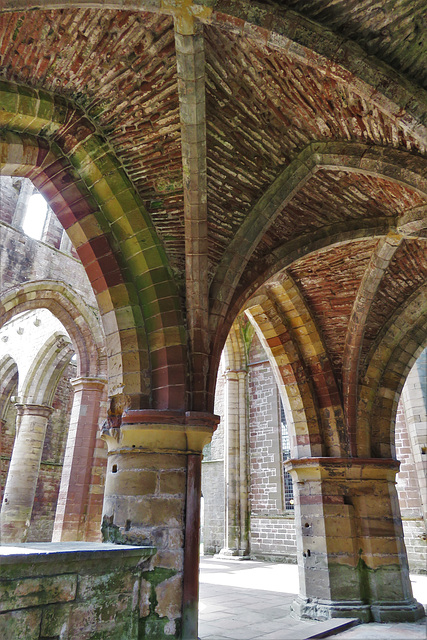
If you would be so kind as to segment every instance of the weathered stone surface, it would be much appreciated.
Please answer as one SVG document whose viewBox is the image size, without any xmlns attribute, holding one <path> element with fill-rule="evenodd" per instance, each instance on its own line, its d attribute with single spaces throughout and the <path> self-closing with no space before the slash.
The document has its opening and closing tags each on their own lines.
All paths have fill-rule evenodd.
<svg viewBox="0 0 427 640">
<path fill-rule="evenodd" d="M 67 602 L 75 599 L 77 586 L 77 575 L 60 575 L 56 576 L 47 576 L 38 578 L 16 579 L 12 581 L 0 581 L 0 611 L 3 612 L 58 602 Z M 15 574 L 19 577 L 20 569 L 19 565 L 15 567 Z M 21 566 L 21 569 L 26 569 Z"/>
<path fill-rule="evenodd" d="M 13 611 L 6 613 L 0 614 L 0 633 L 2 637 L 16 640 L 19 638 L 25 638 L 29 640 L 38 640 L 40 636 L 40 627 L 42 615 L 42 609 L 32 608 L 34 609 L 19 611 Z"/>
<path fill-rule="evenodd" d="M 373 458 L 380 461 L 394 455 L 393 421 L 399 395 L 411 364 L 425 346 L 426 235 L 422 215 L 427 199 L 425 65 L 422 0 L 368 0 L 359 7 L 346 0 L 292 0 L 286 3 L 209 0 L 160 2 L 155 0 L 129 10 L 72 7 L 26 1 L 3 0 L 0 18 L 0 157 L 2 173 L 29 177 L 50 202 L 59 222 L 49 223 L 46 239 L 56 247 L 60 223 L 67 230 L 89 277 L 103 320 L 111 396 L 105 433 L 112 445 L 104 511 L 124 541 L 149 539 L 162 546 L 151 566 L 149 611 L 145 601 L 139 632 L 151 638 L 181 634 L 180 619 L 167 587 L 184 565 L 184 607 L 196 618 L 199 478 L 195 463 L 205 436 L 175 426 L 204 424 L 213 407 L 218 360 L 233 321 L 245 305 L 269 357 L 293 418 L 292 448 L 298 460 L 314 456 L 351 461 L 309 470 L 297 504 L 308 526 L 298 541 L 305 573 L 318 590 L 312 610 L 325 614 L 321 599 L 332 594 L 330 565 L 350 566 L 350 584 L 357 573 L 359 540 L 372 592 L 377 588 L 369 570 L 385 573 L 394 561 L 400 563 L 401 609 L 413 615 L 410 602 L 405 609 L 407 579 L 396 495 L 376 487 L 393 481 L 378 475 L 377 465 L 359 467 L 355 461 Z M 262 502 L 282 513 L 279 433 L 264 428 L 264 445 L 253 449 L 257 474 L 252 491 L 261 539 L 274 524 L 262 522 Z M 233 466 L 225 467 L 224 498 L 233 513 L 225 535 L 237 539 L 238 523 L 247 524 L 247 495 L 237 509 L 237 483 L 244 483 L 245 443 L 239 451 L 230 429 Z M 100 504 L 102 467 L 94 453 L 94 472 L 89 480 L 90 454 L 70 489 L 91 486 L 86 508 L 69 513 L 72 526 L 92 534 Z M 12 291 L 0 310 L 2 319 L 45 303 L 80 329 L 80 317 L 38 288 Z M 71 617 L 72 633 L 84 638 L 104 634 L 112 619 L 113 603 L 107 598 Z M 17 254 L 18 264 L 4 271 L 6 287 L 22 272 L 26 281 L 38 275 L 28 268 L 34 243 L 22 236 L 1 255 Z M 148 429 L 132 442 L 127 428 L 139 411 L 152 411 L 144 425 L 160 416 L 161 429 Z M 44 278 L 62 282 L 63 274 L 54 253 L 42 250 Z M 72 339 L 81 344 L 80 362 L 93 362 L 94 351 L 77 330 Z M 127 593 L 119 592 L 116 606 L 123 612 L 135 613 Z M 103 582 L 82 581 L 83 593 L 98 595 Z M 169 617 L 156 612 L 156 589 L 164 596 Z M 101 574 L 95 553 L 80 571 Z M 12 221 L 13 196 L 4 201 L 4 226 Z M 376 251 L 393 236 L 399 246 L 394 253 Z M 64 516 L 67 501 L 63 494 L 58 511 Z M 38 568 L 34 562 L 26 578 L 33 579 Z M 240 364 L 229 375 L 237 383 Z M 127 635 L 119 621 L 114 633 Z M 10 432 L 4 442 L 9 452 L 12 440 Z M 109 568 L 119 570 L 118 559 Z"/>
<path fill-rule="evenodd" d="M 3 551 L 0 585 L 2 608 L 0 615 L 0 629 L 3 637 L 12 640 L 27 638 L 57 637 L 72 640 L 83 638 L 103 638 L 107 632 L 110 638 L 118 639 L 138 639 L 139 598 L 142 570 L 141 563 L 152 555 L 154 549 L 109 545 L 94 545 L 74 543 L 55 545 L 55 550 L 49 545 L 39 544 L 38 554 L 24 552 L 29 549 L 22 545 L 22 555 L 8 555 Z M 145 581 L 141 589 L 148 589 Z M 26 577 L 33 572 L 37 577 Z M 49 575 L 53 571 L 57 575 Z"/>
<path fill-rule="evenodd" d="M 174 619 L 179 617 L 181 612 L 182 586 L 182 576 L 178 574 L 158 585 L 156 589 L 156 593 L 158 604 L 156 608 L 156 612 L 161 617 L 166 617 L 170 619 Z"/>
<path fill-rule="evenodd" d="M 42 617 L 42 621 L 40 631 L 40 635 L 43 637 L 53 637 L 57 636 L 61 639 L 67 637 L 69 626 L 69 619 L 73 604 L 63 605 L 50 605 L 43 608 Z"/>
</svg>

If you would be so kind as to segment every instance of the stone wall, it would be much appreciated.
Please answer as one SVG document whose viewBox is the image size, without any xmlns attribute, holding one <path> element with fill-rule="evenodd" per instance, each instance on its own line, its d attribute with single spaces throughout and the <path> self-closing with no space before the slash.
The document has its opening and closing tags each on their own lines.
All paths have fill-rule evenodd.
<svg viewBox="0 0 427 640">
<path fill-rule="evenodd" d="M 221 420 L 213 436 L 212 441 L 203 449 L 202 474 L 202 494 L 204 501 L 204 521 L 202 525 L 203 535 L 204 553 L 209 555 L 217 553 L 223 548 L 225 537 L 225 524 L 224 520 L 225 498 L 224 473 L 224 379 L 220 368 L 217 383 L 215 401 L 215 413 L 221 416 Z"/>
<path fill-rule="evenodd" d="M 265 362 L 250 364 L 249 394 L 250 418 L 249 432 L 250 446 L 250 461 L 251 477 L 250 496 L 251 510 L 253 514 L 263 514 L 276 515 L 283 511 L 283 468 L 280 435 L 280 420 L 278 392 L 270 365 Z"/>
<path fill-rule="evenodd" d="M 396 417 L 395 440 L 397 457 L 401 463 L 400 469 L 397 475 L 397 489 L 403 523 L 405 542 L 410 570 L 415 573 L 427 573 L 427 540 L 426 529 L 422 513 L 421 495 L 415 465 L 402 403 L 399 403 Z"/>
<path fill-rule="evenodd" d="M 216 554 L 223 548 L 225 536 L 224 509 L 225 500 L 224 485 L 224 460 L 214 460 L 212 461 L 204 461 L 202 471 L 202 493 L 204 501 L 204 512 L 203 537 L 204 553 L 208 555 Z"/>
<path fill-rule="evenodd" d="M 0 182 L 0 218 L 8 224 L 12 224 L 14 213 L 21 189 L 22 182 L 22 178 L 11 177 L 2 175 Z"/>
<path fill-rule="evenodd" d="M 69 543 L 44 547 L 40 545 L 19 545 L 20 554 L 15 546 L 12 555 L 7 546 L 0 548 L 2 555 L 2 572 L 0 578 L 0 637 L 9 640 L 49 640 L 56 639 L 79 640 L 93 640 L 107 637 L 111 640 L 137 640 L 140 636 L 140 614 L 156 585 L 155 571 L 146 571 L 146 561 L 154 553 L 154 548 L 122 546 L 107 544 Z M 143 637 L 155 639 L 149 633 Z"/>
<path fill-rule="evenodd" d="M 294 519 L 294 515 L 280 515 L 268 517 L 262 517 L 251 514 L 251 556 L 258 559 L 269 561 L 275 561 L 295 564 L 297 562 L 296 555 L 296 540 Z"/>
<path fill-rule="evenodd" d="M 285 510 L 283 476 L 283 464 L 281 447 L 280 404 L 278 392 L 271 367 L 258 340 L 255 335 L 251 348 L 249 372 L 250 414 L 250 452 L 251 486 L 250 498 L 251 504 L 251 557 L 271 561 L 296 562 L 296 539 L 293 512 Z"/>
<path fill-rule="evenodd" d="M 73 289 L 82 295 L 87 303 L 96 308 L 96 302 L 93 291 L 84 269 L 79 260 L 43 242 L 31 238 L 18 229 L 14 229 L 0 221 L 0 245 L 3 249 L 0 253 L 0 289 L 1 293 L 12 287 L 28 281 L 39 280 L 54 280 L 64 282 L 71 285 Z"/>
<path fill-rule="evenodd" d="M 64 244 L 63 228 L 52 211 L 48 209 L 42 241 L 36 240 L 25 234 L 21 227 L 23 214 L 18 211 L 21 206 L 23 180 L 1 176 L 0 184 L 0 296 L 11 288 L 31 281 L 46 280 L 63 283 L 77 293 L 98 314 L 96 301 L 86 273 L 74 250 L 65 243 L 67 249 L 59 250 Z M 49 419 L 28 537 L 28 541 L 46 541 L 51 539 L 73 398 L 73 394 L 69 380 L 76 376 L 76 365 L 69 365 L 60 381 L 52 402 L 54 410 Z M 45 338 L 55 331 L 66 334 L 64 328 L 48 311 L 38 309 L 36 313 L 40 316 L 33 326 L 31 319 L 25 326 L 20 326 L 23 315 L 12 319 L 3 331 L 0 353 L 9 353 L 18 365 L 21 386 Z M 99 536 L 100 516 L 102 506 L 106 459 L 105 443 L 98 438 L 95 448 L 86 514 L 88 539 L 95 539 Z M 14 401 L 7 404 L 0 435 L 0 499 L 4 488 L 15 436 L 15 416 Z M 57 323 L 51 332 L 48 315 Z M 106 403 L 103 399 L 101 412 L 106 413 Z M 11 395 L 19 397 L 20 389 L 15 389 Z"/>
</svg>

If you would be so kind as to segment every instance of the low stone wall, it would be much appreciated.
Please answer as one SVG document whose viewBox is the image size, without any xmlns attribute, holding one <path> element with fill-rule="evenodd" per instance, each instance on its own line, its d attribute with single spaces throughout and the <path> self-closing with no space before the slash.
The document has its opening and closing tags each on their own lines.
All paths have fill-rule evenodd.
<svg viewBox="0 0 427 640">
<path fill-rule="evenodd" d="M 135 640 L 139 637 L 140 613 L 141 603 L 147 599 L 144 587 L 151 589 L 146 572 L 142 580 L 145 562 L 155 553 L 154 547 L 140 547 L 90 543 L 35 543 L 18 545 L 5 545 L 0 547 L 1 570 L 0 577 L 0 637 L 9 640 L 66 640 L 92 640 L 104 638 L 111 640 Z"/>
</svg>

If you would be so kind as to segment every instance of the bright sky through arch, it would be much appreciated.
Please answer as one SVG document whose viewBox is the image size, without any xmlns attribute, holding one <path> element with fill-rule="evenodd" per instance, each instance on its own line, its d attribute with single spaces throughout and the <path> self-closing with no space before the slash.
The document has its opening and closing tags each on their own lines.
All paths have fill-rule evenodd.
<svg viewBox="0 0 427 640">
<path fill-rule="evenodd" d="M 23 231 L 29 236 L 37 240 L 40 240 L 42 235 L 47 213 L 47 203 L 41 194 L 34 194 L 29 199 L 25 216 L 23 223 Z"/>
</svg>

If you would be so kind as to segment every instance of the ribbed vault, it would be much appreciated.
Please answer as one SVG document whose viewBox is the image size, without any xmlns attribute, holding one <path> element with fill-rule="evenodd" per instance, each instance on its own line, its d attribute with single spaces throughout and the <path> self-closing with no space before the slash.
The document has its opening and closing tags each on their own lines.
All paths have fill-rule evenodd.
<svg viewBox="0 0 427 640">
<path fill-rule="evenodd" d="M 325 446 L 355 450 L 359 387 L 389 318 L 401 313 L 426 281 L 427 148 L 424 38 L 421 32 L 423 4 L 402 2 L 392 12 L 388 0 L 375 0 L 356 7 L 350 0 L 305 2 L 224 2 L 217 1 L 128 3 L 102 2 L 5 2 L 0 17 L 1 112 L 3 173 L 28 176 L 44 192 L 73 241 L 91 279 L 103 317 L 108 342 L 115 343 L 110 361 L 134 408 L 211 411 L 219 356 L 235 317 L 262 285 L 265 296 L 277 295 L 274 304 L 285 328 L 289 320 L 277 288 L 290 281 L 315 330 L 318 361 L 313 362 L 300 344 L 300 353 L 316 412 L 332 411 L 336 431 Z"/>
</svg>

